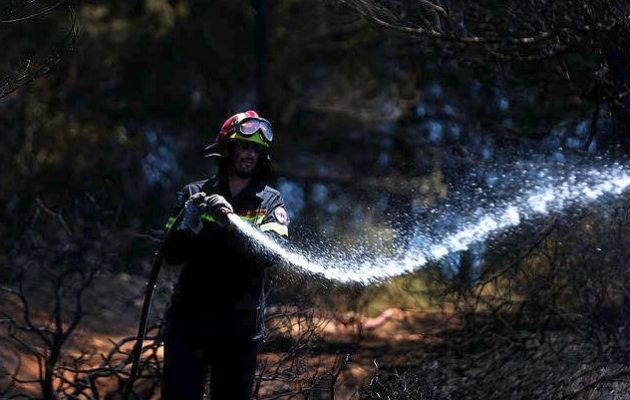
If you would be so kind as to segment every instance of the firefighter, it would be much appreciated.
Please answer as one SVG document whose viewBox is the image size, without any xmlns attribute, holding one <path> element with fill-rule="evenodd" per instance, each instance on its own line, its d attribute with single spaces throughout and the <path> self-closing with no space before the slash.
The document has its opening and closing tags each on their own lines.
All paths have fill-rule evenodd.
<svg viewBox="0 0 630 400">
<path fill-rule="evenodd" d="M 272 256 L 255 252 L 244 237 L 230 227 L 226 215 L 233 213 L 280 240 L 287 240 L 289 219 L 281 193 L 268 185 L 271 173 L 270 149 L 273 139 L 273 133 L 269 122 L 251 110 L 231 116 L 223 124 L 214 143 L 206 148 L 209 156 L 218 158 L 218 173 L 210 178 L 188 184 L 178 194 L 173 215 L 177 215 L 183 207 L 183 217 L 163 246 L 164 257 L 169 264 L 184 264 L 166 319 L 162 400 L 202 400 L 206 378 L 210 377 L 210 393 L 213 400 L 250 399 L 255 374 L 257 349 L 264 335 L 265 270 L 276 261 Z M 172 216 L 167 223 L 168 229 L 176 220 Z"/>
</svg>

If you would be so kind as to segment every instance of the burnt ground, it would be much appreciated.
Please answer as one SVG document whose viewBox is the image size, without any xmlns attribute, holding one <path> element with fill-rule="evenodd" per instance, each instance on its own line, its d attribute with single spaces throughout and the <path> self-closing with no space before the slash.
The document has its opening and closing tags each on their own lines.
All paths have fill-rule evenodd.
<svg viewBox="0 0 630 400">
<path fill-rule="evenodd" d="M 267 324 L 271 334 L 259 353 L 259 386 L 255 389 L 259 398 L 325 399 L 378 398 L 405 399 L 563 399 L 630 399 L 629 346 L 624 332 L 583 330 L 578 324 L 568 326 L 561 325 L 540 331 L 516 328 L 508 323 L 498 325 L 495 320 L 479 321 L 470 328 L 450 313 L 390 308 L 375 319 L 356 314 L 324 312 L 315 308 L 300 309 L 275 305 L 269 307 Z M 103 361 L 119 340 L 134 335 L 145 282 L 140 278 L 121 275 L 99 279 L 84 300 L 85 314 L 63 349 L 63 356 L 57 365 L 67 368 L 62 376 L 70 380 L 78 376 L 69 370 L 78 366 L 85 371 L 104 365 Z M 46 355 L 45 344 L 31 333 L 8 328 L 6 322 L 0 336 L 0 366 L 4 372 L 0 382 L 0 388 L 7 388 L 12 376 L 17 376 L 21 382 L 3 395 L 22 393 L 39 396 L 38 376 L 40 367 L 37 358 L 16 342 L 16 338 L 30 344 L 31 349 Z M 158 399 L 157 378 L 161 349 L 156 345 L 153 361 L 155 368 L 145 370 L 147 376 L 138 385 L 146 399 Z M 112 375 L 103 374 L 94 380 L 100 399 L 115 399 L 119 381 Z M 157 292 L 152 321 L 157 322 L 166 305 L 173 275 L 167 272 Z M 47 317 L 50 304 L 33 294 L 30 315 L 35 325 L 51 327 Z M 5 316 L 23 320 L 24 312 L 17 299 L 9 296 L 0 305 Z M 126 358 L 127 344 L 111 357 L 110 366 Z M 55 385 L 65 384 L 58 378 Z"/>
<path fill-rule="evenodd" d="M 358 315 L 324 312 L 315 308 L 301 309 L 276 305 L 268 307 L 268 327 L 271 334 L 259 353 L 259 373 L 262 377 L 257 392 L 260 398 L 330 397 L 333 393 L 339 398 L 357 397 L 360 389 L 369 383 L 373 374 L 379 369 L 408 363 L 419 349 L 418 343 L 429 340 L 449 322 L 442 315 L 392 309 L 373 319 Z M 105 366 L 111 367 L 124 360 L 132 344 L 128 342 L 112 353 L 117 344 L 135 334 L 145 286 L 144 278 L 123 274 L 98 277 L 83 297 L 81 322 L 63 345 L 62 356 L 56 365 L 64 369 L 78 369 L 86 371 Z M 0 357 L 3 374 L 0 381 L 0 388 L 7 388 L 13 375 L 20 381 L 10 393 L 24 393 L 36 397 L 40 396 L 38 357 L 33 352 L 46 356 L 48 352 L 46 342 L 31 331 L 10 328 L 6 323 L 0 329 Z M 29 318 L 34 326 L 53 331 L 57 328 L 50 316 L 54 314 L 53 294 L 45 289 L 45 283 L 38 283 L 24 288 L 29 305 Z M 155 296 L 150 325 L 156 325 L 166 309 L 177 271 L 166 269 L 162 274 Z M 24 307 L 18 296 L 5 293 L 0 308 L 6 319 L 14 319 L 23 329 L 26 325 Z M 100 398 L 115 398 L 119 382 L 113 375 L 101 374 L 95 380 Z M 69 298 L 61 312 L 64 322 L 61 328 L 67 328 L 75 310 L 73 298 Z M 67 371 L 63 375 L 70 380 L 77 379 L 77 375 Z M 159 333 L 156 328 L 148 332 L 151 339 Z M 153 388 L 154 393 L 145 396 L 157 400 L 157 390 Z M 155 348 L 158 361 L 162 354 L 160 347 Z M 55 385 L 63 385 L 58 379 Z M 144 345 L 151 345 L 150 339 Z M 109 357 L 109 363 L 102 361 Z"/>
</svg>

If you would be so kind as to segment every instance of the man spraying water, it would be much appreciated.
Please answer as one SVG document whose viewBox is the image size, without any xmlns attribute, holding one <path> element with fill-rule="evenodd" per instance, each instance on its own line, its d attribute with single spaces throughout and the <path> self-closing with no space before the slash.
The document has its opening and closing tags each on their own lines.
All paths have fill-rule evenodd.
<svg viewBox="0 0 630 400">
<path fill-rule="evenodd" d="M 280 241 L 270 239 L 287 237 L 288 217 L 280 194 L 264 184 L 270 172 L 269 150 L 273 136 L 268 122 L 251 111 L 233 116 L 225 122 L 214 144 L 208 148 L 221 160 L 218 174 L 212 178 L 187 185 L 179 196 L 175 211 L 178 216 L 170 219 L 162 251 L 168 262 L 185 264 L 168 318 L 163 389 L 163 399 L 200 399 L 207 370 L 210 366 L 212 398 L 248 398 L 253 378 L 263 305 L 264 266 L 271 263 L 269 255 L 306 272 L 344 283 L 372 283 L 417 270 L 431 260 L 439 260 L 452 253 L 468 249 L 472 244 L 484 242 L 494 235 L 516 227 L 525 221 L 597 201 L 609 194 L 618 195 L 630 187 L 630 172 L 624 165 L 616 164 L 574 168 L 566 172 L 554 165 L 545 167 L 537 163 L 528 168 L 537 173 L 526 180 L 517 169 L 512 178 L 519 181 L 520 189 L 503 200 L 488 202 L 487 208 L 477 208 L 457 226 L 445 231 L 435 232 L 431 241 L 419 242 L 392 258 L 387 251 L 365 255 L 360 250 L 343 252 L 310 250 L 305 251 L 287 247 Z M 216 352 L 216 347 L 229 343 L 227 358 Z M 138 362 L 136 356 L 128 388 L 132 387 Z M 142 343 L 145 324 L 141 323 L 138 343 Z M 228 275 L 227 279 L 218 281 L 217 274 Z M 228 263 L 215 261 L 228 258 Z"/>
<path fill-rule="evenodd" d="M 184 266 L 167 315 L 162 392 L 162 400 L 202 400 L 206 376 L 209 371 L 211 396 L 214 400 L 231 399 L 249 399 L 255 374 L 257 349 L 263 335 L 264 289 L 265 269 L 273 263 L 274 259 L 251 250 L 246 238 L 230 226 L 227 216 L 237 216 L 253 225 L 261 232 L 281 240 L 288 235 L 288 216 L 283 199 L 279 192 L 267 185 L 271 174 L 270 148 L 273 136 L 270 123 L 252 110 L 232 116 L 224 122 L 214 144 L 206 148 L 209 157 L 217 157 L 219 161 L 218 173 L 211 178 L 187 184 L 178 195 L 173 216 L 182 213 L 182 218 L 171 217 L 166 227 L 173 232 L 163 241 L 162 252 L 167 262 Z"/>
</svg>

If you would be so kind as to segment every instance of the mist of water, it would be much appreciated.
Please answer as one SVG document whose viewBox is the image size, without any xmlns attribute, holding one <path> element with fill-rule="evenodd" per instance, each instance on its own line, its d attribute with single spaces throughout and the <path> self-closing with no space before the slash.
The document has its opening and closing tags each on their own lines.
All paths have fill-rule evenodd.
<svg viewBox="0 0 630 400">
<path fill-rule="evenodd" d="M 612 195 L 619 195 L 630 186 L 630 168 L 617 163 L 608 166 L 585 168 L 555 169 L 547 166 L 528 171 L 530 178 L 524 179 L 522 171 L 502 175 L 501 180 L 512 184 L 509 193 L 500 193 L 503 200 L 486 202 L 479 198 L 479 203 L 488 205 L 469 210 L 469 215 L 461 215 L 463 222 L 459 225 L 436 236 L 433 232 L 430 239 L 405 249 L 404 253 L 394 256 L 384 256 L 380 254 L 367 254 L 360 249 L 345 251 L 326 249 L 319 251 L 310 251 L 287 248 L 234 215 L 229 216 L 231 221 L 242 233 L 248 236 L 264 250 L 279 256 L 287 263 L 303 271 L 321 275 L 328 279 L 345 283 L 359 283 L 368 284 L 417 270 L 430 261 L 437 261 L 453 253 L 469 249 L 473 245 L 485 242 L 496 235 L 514 229 L 523 222 L 554 213 L 561 213 L 569 208 L 585 206 Z M 425 226 L 418 226 L 414 235 L 423 235 Z M 494 187 L 493 199 L 504 188 Z"/>
</svg>

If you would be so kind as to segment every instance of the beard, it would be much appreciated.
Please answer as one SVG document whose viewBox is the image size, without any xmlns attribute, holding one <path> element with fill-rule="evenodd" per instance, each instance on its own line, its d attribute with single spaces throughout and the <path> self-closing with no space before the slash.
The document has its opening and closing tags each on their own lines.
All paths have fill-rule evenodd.
<svg viewBox="0 0 630 400">
<path fill-rule="evenodd" d="M 232 167 L 233 171 L 238 177 L 245 178 L 249 178 L 255 175 L 257 171 L 258 167 L 257 162 L 252 162 L 252 160 L 247 160 L 247 162 L 244 160 L 236 160 Z"/>
<path fill-rule="evenodd" d="M 242 178 L 250 178 L 255 175 L 255 170 L 247 171 L 243 171 L 238 169 L 234 169 L 234 174 L 239 177 Z"/>
</svg>

